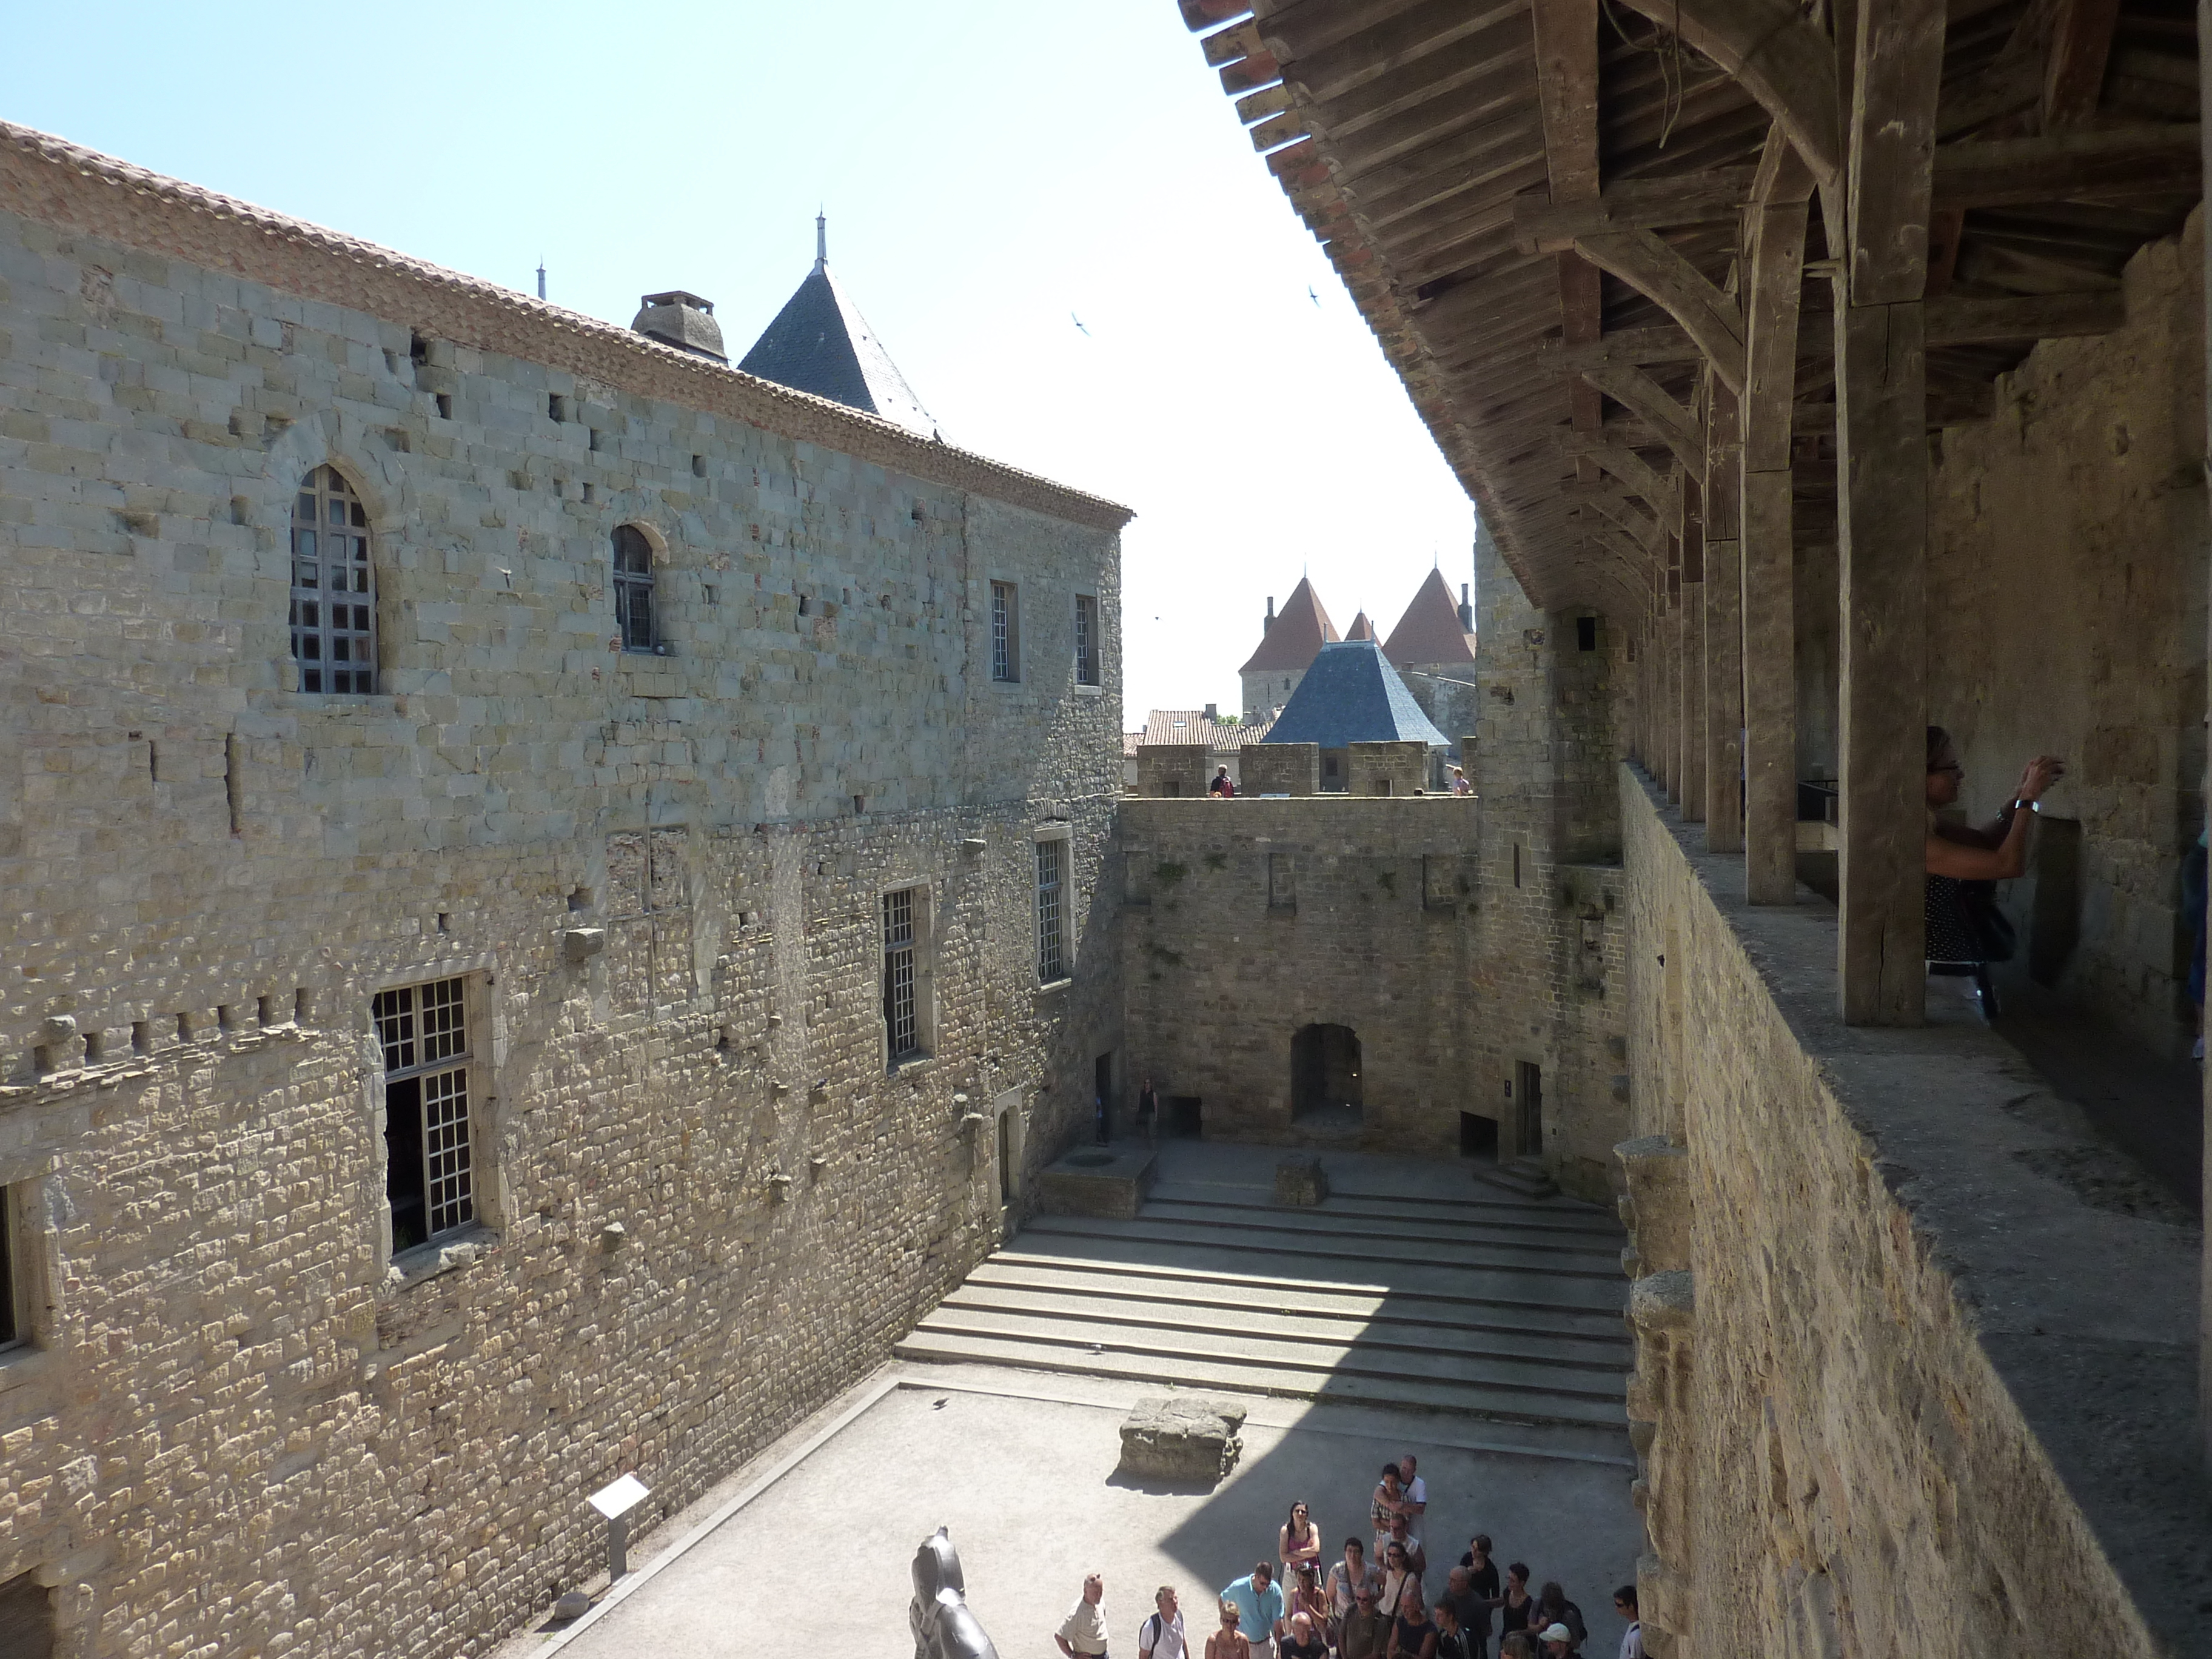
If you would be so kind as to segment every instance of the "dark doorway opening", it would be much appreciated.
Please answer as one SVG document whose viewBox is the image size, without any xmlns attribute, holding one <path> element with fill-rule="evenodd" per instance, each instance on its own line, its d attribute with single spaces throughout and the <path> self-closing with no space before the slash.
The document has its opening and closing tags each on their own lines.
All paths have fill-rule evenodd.
<svg viewBox="0 0 2212 1659">
<path fill-rule="evenodd" d="M 0 1654 L 13 1659 L 47 1659 L 55 1652 L 56 1632 L 52 1593 L 27 1572 L 0 1583 Z"/>
<path fill-rule="evenodd" d="M 1292 1107 L 1294 1118 L 1326 1112 L 1358 1116 L 1363 1104 L 1360 1043 L 1352 1028 L 1330 1024 L 1313 1024 L 1302 1028 L 1294 1035 L 1292 1045 Z"/>
<path fill-rule="evenodd" d="M 999 1115 L 997 1124 L 997 1152 L 1000 1200 L 1002 1206 L 1011 1205 L 1013 1200 L 1012 1113 L 1003 1110 Z"/>
<path fill-rule="evenodd" d="M 1542 1111 L 1542 1084 L 1540 1066 L 1532 1062 L 1517 1062 L 1516 1066 L 1516 1089 L 1517 1112 L 1517 1155 L 1530 1158 L 1540 1157 L 1544 1148 Z"/>
<path fill-rule="evenodd" d="M 1112 1056 L 1111 1052 L 1097 1056 L 1094 1064 L 1094 1098 L 1098 1118 L 1098 1138 L 1103 1144 L 1111 1139 L 1115 1103 L 1112 1085 Z"/>
<path fill-rule="evenodd" d="M 1461 1156 L 1495 1160 L 1498 1152 L 1499 1127 L 1497 1119 L 1463 1110 L 1460 1115 L 1460 1133 L 1459 1148 Z"/>
<path fill-rule="evenodd" d="M 1168 1097 L 1166 1133 L 1180 1138 L 1202 1139 L 1201 1097 L 1174 1096 Z"/>
</svg>

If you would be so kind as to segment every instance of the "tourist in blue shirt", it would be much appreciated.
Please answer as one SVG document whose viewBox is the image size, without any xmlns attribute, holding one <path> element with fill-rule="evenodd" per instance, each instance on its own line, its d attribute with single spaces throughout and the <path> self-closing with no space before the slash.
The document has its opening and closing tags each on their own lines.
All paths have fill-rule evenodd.
<svg viewBox="0 0 2212 1659">
<path fill-rule="evenodd" d="M 1253 1659 L 1273 1659 L 1277 1624 L 1283 1618 L 1285 1603 L 1281 1589 L 1273 1583 L 1273 1570 L 1266 1561 L 1257 1562 L 1251 1574 L 1231 1583 L 1222 1591 L 1220 1599 L 1237 1610 L 1239 1630 L 1249 1644 Z"/>
</svg>

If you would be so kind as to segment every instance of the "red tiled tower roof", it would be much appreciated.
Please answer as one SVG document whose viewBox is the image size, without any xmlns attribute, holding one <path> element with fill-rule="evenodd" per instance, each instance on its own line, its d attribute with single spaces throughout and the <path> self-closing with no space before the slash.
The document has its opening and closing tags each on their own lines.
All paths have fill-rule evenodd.
<svg viewBox="0 0 2212 1659">
<path fill-rule="evenodd" d="M 1336 641 L 1340 636 L 1306 579 L 1303 577 L 1267 630 L 1258 647 L 1239 672 L 1281 671 L 1304 672 L 1311 663 L 1323 643 Z"/>
<path fill-rule="evenodd" d="M 1373 624 L 1363 609 L 1358 613 L 1345 636 L 1347 641 L 1373 641 L 1376 637 Z"/>
<path fill-rule="evenodd" d="M 1402 668 L 1416 665 L 1465 664 L 1475 660 L 1472 641 L 1461 627 L 1458 610 L 1440 571 L 1432 568 L 1382 648 L 1394 665 Z"/>
</svg>

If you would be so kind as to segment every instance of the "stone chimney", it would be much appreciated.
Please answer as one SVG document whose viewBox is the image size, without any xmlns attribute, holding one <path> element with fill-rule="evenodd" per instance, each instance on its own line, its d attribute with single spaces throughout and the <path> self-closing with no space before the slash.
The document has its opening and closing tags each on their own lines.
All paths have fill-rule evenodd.
<svg viewBox="0 0 2212 1659">
<path fill-rule="evenodd" d="M 631 324 L 635 331 L 678 348 L 723 363 L 727 362 L 721 330 L 713 316 L 713 302 L 685 291 L 674 290 L 642 296 L 641 310 Z"/>
<path fill-rule="evenodd" d="M 1208 722 L 1217 722 L 1219 718 L 1217 703 L 1209 702 L 1204 706 L 1203 716 Z"/>
<path fill-rule="evenodd" d="M 1469 596 L 1469 585 L 1462 583 L 1461 599 L 1457 610 L 1460 629 L 1462 633 L 1471 633 L 1474 631 L 1474 614 Z"/>
<path fill-rule="evenodd" d="M 1271 627 L 1275 617 L 1273 597 L 1269 595 L 1267 600 L 1267 612 L 1263 623 L 1263 639 Z"/>
</svg>

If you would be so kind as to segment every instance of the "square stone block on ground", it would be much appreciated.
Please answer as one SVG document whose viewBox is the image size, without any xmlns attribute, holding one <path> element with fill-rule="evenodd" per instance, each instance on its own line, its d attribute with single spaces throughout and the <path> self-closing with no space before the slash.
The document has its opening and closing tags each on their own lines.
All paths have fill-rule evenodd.
<svg viewBox="0 0 2212 1659">
<path fill-rule="evenodd" d="M 1147 1396 L 1138 1400 L 1121 1425 L 1120 1474 L 1134 1478 L 1214 1484 L 1232 1472 L 1243 1447 L 1238 1433 L 1249 1413 L 1240 1401 L 1192 1395 Z"/>
<path fill-rule="evenodd" d="M 969 1604 L 1002 1656 L 1046 1655 L 1088 1571 L 1102 1572 L 1113 1651 L 1133 1656 L 1137 1628 L 1162 1583 L 1176 1588 L 1195 1639 L 1209 1632 L 1213 1596 L 1260 1560 L 1276 1561 L 1277 1532 L 1294 1501 L 1305 1501 L 1335 1557 L 1346 1535 L 1369 1536 L 1368 1502 L 1383 1460 L 1413 1450 L 1430 1491 L 1429 1551 L 1443 1570 L 1477 1528 L 1492 1534 L 1500 1559 L 1528 1561 L 1537 1581 L 1558 1577 L 1587 1616 L 1589 1656 L 1613 1653 L 1621 1633 L 1609 1592 L 1632 1577 L 1641 1536 L 1622 1461 L 1577 1461 L 1468 1448 L 1533 1433 L 1470 1419 L 1380 1413 L 1278 1400 L 1254 1401 L 1237 1468 L 1213 1490 L 1162 1492 L 1119 1473 L 1120 1427 L 1136 1391 L 1112 1393 L 1079 1378 L 1051 1379 L 1091 1403 L 966 1392 L 915 1375 L 810 1453 L 803 1462 L 561 1649 L 559 1659 L 627 1659 L 641 1652 L 731 1659 L 781 1650 L 902 1656 L 909 1650 L 910 1564 L 921 1540 L 944 1524 L 961 1556 Z M 526 1630 L 496 1659 L 543 1651 L 547 1638 Z"/>
</svg>

